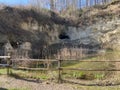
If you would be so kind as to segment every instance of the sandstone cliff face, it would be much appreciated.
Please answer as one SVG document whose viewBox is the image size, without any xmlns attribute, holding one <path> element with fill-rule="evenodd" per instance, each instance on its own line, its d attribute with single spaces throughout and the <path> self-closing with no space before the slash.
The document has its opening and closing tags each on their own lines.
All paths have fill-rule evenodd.
<svg viewBox="0 0 120 90">
<path fill-rule="evenodd" d="M 23 10 L 16 8 L 6 7 L 0 10 L 0 43 L 4 43 L 8 41 L 8 39 L 11 43 L 14 42 L 21 42 L 19 43 L 27 42 L 31 42 L 34 55 L 40 52 L 39 50 L 42 49 L 47 46 L 56 46 L 54 45 L 61 47 L 62 43 L 66 43 L 68 47 L 69 46 L 76 45 L 76 46 L 85 45 L 92 46 L 92 48 L 99 48 L 95 46 L 101 46 L 99 47 L 104 48 L 119 49 L 120 47 L 120 2 L 117 3 L 112 3 L 101 8 L 102 7 L 95 7 L 88 9 L 83 10 L 81 15 L 74 20 L 73 21 L 67 18 L 62 18 L 58 15 L 53 13 L 52 17 L 51 14 L 53 12 L 47 11 L 48 12 L 43 14 L 42 12 L 40 13 L 36 12 L 33 10 L 26 10 L 28 9 Z"/>
<path fill-rule="evenodd" d="M 69 28 L 67 32 L 67 33 L 71 40 L 79 40 L 79 43 L 86 44 L 92 44 L 94 45 L 99 44 L 103 47 L 105 48 L 105 47 L 109 48 L 118 49 L 120 46 L 120 18 L 115 18 L 111 20 L 106 22 L 102 20 L 94 24 L 83 28 L 79 27 L 80 28 L 73 27 L 69 27 Z"/>
<path fill-rule="evenodd" d="M 4 43 L 8 41 L 9 40 L 11 42 L 20 42 L 20 43 L 28 41 L 32 43 L 34 48 L 34 46 L 38 46 L 43 47 L 45 45 L 49 45 L 53 43 L 58 42 L 59 38 L 59 33 L 63 30 L 65 26 L 61 24 L 64 20 L 63 21 L 61 20 L 62 18 L 60 20 L 56 19 L 56 21 L 51 15 L 50 17 L 51 12 L 49 11 L 45 11 L 47 12 L 43 14 L 42 12 L 39 13 L 31 9 L 22 9 L 9 7 L 5 7 L 0 10 L 0 34 L 1 40 L 0 38 L 0 43 Z M 58 16 L 57 18 L 59 18 Z"/>
<path fill-rule="evenodd" d="M 69 36 L 72 41 L 77 40 L 77 43 L 87 45 L 91 45 L 95 46 L 96 45 L 100 45 L 101 48 L 107 48 L 116 49 L 120 49 L 120 1 L 118 0 L 115 1 L 110 3 L 110 4 L 102 6 L 98 6 L 90 8 L 88 8 L 82 11 L 82 13 L 80 17 L 78 17 L 77 23 L 78 27 L 68 26 L 67 32 L 66 30 L 68 36 Z"/>
<path fill-rule="evenodd" d="M 100 45 L 102 49 L 103 48 L 108 48 L 115 49 L 119 49 L 120 45 L 120 18 L 114 18 L 111 20 L 107 21 L 101 20 L 98 22 L 89 26 L 83 27 L 78 27 L 70 26 L 64 27 L 66 26 L 54 24 L 52 29 L 50 31 L 50 26 L 47 25 L 43 27 L 42 25 L 39 26 L 34 24 L 33 26 L 28 26 L 27 25 L 27 29 L 29 27 L 30 28 L 28 29 L 33 31 L 36 36 L 36 40 L 46 40 L 49 45 L 58 43 L 65 42 L 65 43 L 70 41 L 73 45 L 75 43 L 77 45 L 83 44 L 84 45 L 93 45 L 91 46 Z M 58 37 L 63 33 L 64 33 L 63 38 Z M 24 29 L 25 29 L 25 27 L 21 27 Z M 75 42 L 76 40 L 77 42 L 77 43 Z M 69 37 L 66 37 L 67 36 Z"/>
</svg>

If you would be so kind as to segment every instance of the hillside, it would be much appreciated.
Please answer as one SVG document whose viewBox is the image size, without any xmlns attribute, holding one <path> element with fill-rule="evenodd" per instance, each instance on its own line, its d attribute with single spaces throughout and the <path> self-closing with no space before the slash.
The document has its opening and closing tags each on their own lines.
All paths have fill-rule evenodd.
<svg viewBox="0 0 120 90">
<path fill-rule="evenodd" d="M 67 35 L 72 39 L 70 40 L 75 40 L 75 42 L 85 44 L 91 45 L 92 44 L 93 46 L 100 45 L 100 47 L 104 48 L 119 49 L 120 35 L 119 36 L 120 30 L 120 1 L 118 0 L 115 1 L 105 5 L 97 5 L 93 7 L 89 8 L 83 8 L 82 11 L 81 9 L 77 15 L 73 15 L 73 21 L 75 22 L 77 27 L 70 26 L 66 32 L 67 32 Z M 65 15 L 64 17 L 66 17 Z"/>
<path fill-rule="evenodd" d="M 52 29 L 52 25 L 55 24 L 60 24 L 58 25 L 66 23 L 67 25 L 66 21 L 61 18 L 56 16 L 57 17 L 52 17 L 51 14 L 51 13 L 55 14 L 52 12 L 48 11 L 47 10 L 45 15 L 45 13 L 43 14 L 42 12 L 38 13 L 38 12 L 32 9 L 23 9 L 17 8 L 6 6 L 5 6 L 1 9 L 0 10 L 0 30 L 1 34 L 4 34 L 9 37 L 7 38 L 10 39 L 9 34 L 14 35 L 12 36 L 16 38 L 16 41 L 20 39 L 23 41 L 31 41 L 27 39 L 30 39 L 30 37 L 24 37 L 26 35 L 27 36 L 31 35 L 35 33 L 35 31 L 38 31 L 38 28 L 37 28 L 39 25 L 45 27 L 46 27 L 46 25 L 50 26 L 49 30 L 50 29 Z M 16 37 L 18 34 L 20 37 Z M 21 38 L 23 35 L 24 38 L 23 39 Z M 42 31 L 44 32 L 47 30 Z M 54 19 L 56 18 L 56 20 Z"/>
<path fill-rule="evenodd" d="M 16 42 L 22 43 L 28 41 L 32 43 L 32 49 L 34 49 L 33 53 L 37 52 L 38 49 L 42 49 L 45 45 L 50 46 L 54 46 L 58 47 L 63 43 L 67 46 L 75 46 L 73 45 L 79 46 L 81 45 L 92 49 L 105 48 L 118 49 L 120 45 L 120 18 L 120 1 L 118 0 L 105 5 L 100 5 L 94 6 L 90 8 L 84 8 L 80 10 L 74 11 L 78 14 L 74 15 L 74 12 L 71 12 L 71 16 L 69 16 L 64 12 L 69 12 L 67 11 L 61 12 L 61 14 L 56 13 L 48 10 L 44 10 L 44 9 L 40 12 L 38 12 L 33 9 L 22 9 L 14 7 L 11 7 L 5 6 L 0 9 L 0 37 L 1 37 L 0 41 L 1 45 L 9 40 L 12 43 L 18 43 Z"/>
<path fill-rule="evenodd" d="M 63 1 L 57 0 L 31 0 L 33 4 L 36 1 L 38 6 L 33 5 L 33 6 L 29 5 L 24 7 L 18 6 L 11 7 L 9 6 L 0 6 L 0 67 L 0 89 L 11 90 L 57 90 L 116 90 L 120 90 L 120 60 L 119 62 L 120 54 L 120 0 L 113 0 L 112 2 L 105 0 L 86 0 L 86 7 L 82 7 L 83 0 L 61 0 Z M 39 7 L 39 5 L 45 5 L 47 2 L 51 7 L 47 8 L 47 9 Z M 62 4 L 61 9 L 57 4 Z M 82 3 L 78 5 L 74 1 Z M 56 6 L 52 5 L 56 1 Z M 94 1 L 94 4 L 92 5 L 91 1 Z M 95 1 L 101 1 L 100 3 Z M 74 2 L 74 4 L 69 4 Z M 65 6 L 62 5 L 64 3 Z"/>
</svg>

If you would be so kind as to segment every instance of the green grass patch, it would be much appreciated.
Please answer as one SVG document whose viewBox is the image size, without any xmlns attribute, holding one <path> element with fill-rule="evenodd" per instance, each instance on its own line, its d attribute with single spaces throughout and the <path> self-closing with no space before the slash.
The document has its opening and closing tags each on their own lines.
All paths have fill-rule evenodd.
<svg viewBox="0 0 120 90">
<path fill-rule="evenodd" d="M 12 76 L 16 78 L 27 78 L 38 79 L 45 80 L 49 79 L 49 75 L 48 77 L 47 72 L 37 71 L 28 71 L 16 70 L 12 70 L 11 76 Z"/>
<path fill-rule="evenodd" d="M 0 75 L 5 74 L 7 74 L 7 69 L 0 68 Z"/>
<path fill-rule="evenodd" d="M 50 77 L 47 71 L 29 71 L 25 70 L 27 71 L 22 70 L 18 70 L 10 69 L 11 71 L 10 75 L 11 77 L 20 78 L 28 78 L 37 79 L 46 80 L 50 79 Z M 0 69 L 0 75 L 8 74 L 7 73 L 7 69 Z"/>
<path fill-rule="evenodd" d="M 108 78 L 108 77 L 113 75 L 114 73 L 115 72 L 105 71 L 79 71 L 71 70 L 73 71 L 68 70 L 67 71 L 63 71 L 63 77 L 66 78 L 72 78 L 83 79 L 87 79 L 91 80 L 94 79 L 104 79 Z M 79 68 L 84 69 L 97 70 L 95 69 L 100 70 L 111 69 L 116 68 L 115 64 L 117 63 L 111 62 L 82 62 L 78 61 L 74 62 L 73 63 L 72 65 L 72 61 L 68 61 L 71 63 L 65 64 L 62 66 L 65 68 L 77 68 L 75 69 Z M 120 52 L 118 51 L 107 51 L 107 52 L 103 54 L 90 57 L 87 57 L 82 60 L 99 60 L 97 61 L 104 60 L 113 60 L 111 61 L 116 60 L 118 60 L 120 57 Z"/>
</svg>

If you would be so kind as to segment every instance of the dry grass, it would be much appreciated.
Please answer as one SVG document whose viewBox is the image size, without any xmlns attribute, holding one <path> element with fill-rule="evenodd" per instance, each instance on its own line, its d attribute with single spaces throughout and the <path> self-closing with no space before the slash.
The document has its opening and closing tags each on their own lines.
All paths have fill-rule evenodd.
<svg viewBox="0 0 120 90">
<path fill-rule="evenodd" d="M 63 77 L 66 78 L 71 79 L 86 80 L 98 80 L 100 81 L 96 83 L 97 85 L 97 83 L 100 84 L 107 84 L 107 82 L 114 84 L 120 83 L 120 77 L 119 79 L 120 74 L 119 72 L 105 71 L 63 71 Z M 76 64 L 72 65 L 71 64 L 67 66 L 64 67 L 67 68 L 75 68 L 90 69 L 99 69 L 97 70 L 102 69 L 120 69 L 119 66 L 119 62 L 114 63 L 112 62 L 76 62 Z M 101 56 L 90 57 L 85 60 L 113 60 L 111 61 L 115 60 L 119 60 L 120 56 L 120 55 L 119 51 L 110 51 L 105 54 Z"/>
</svg>

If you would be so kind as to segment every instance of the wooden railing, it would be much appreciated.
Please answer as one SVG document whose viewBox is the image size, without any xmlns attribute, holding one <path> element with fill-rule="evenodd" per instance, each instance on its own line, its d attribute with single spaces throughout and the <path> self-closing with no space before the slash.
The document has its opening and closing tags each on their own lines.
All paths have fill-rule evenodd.
<svg viewBox="0 0 120 90">
<path fill-rule="evenodd" d="M 7 69 L 7 75 L 11 74 L 10 73 L 10 68 L 9 70 L 10 66 L 10 56 L 0 56 L 0 59 L 6 59 L 7 63 L 5 64 L 0 64 L 0 67 L 6 67 Z"/>
<path fill-rule="evenodd" d="M 41 71 L 54 70 L 58 71 L 58 82 L 61 83 L 62 81 L 62 73 L 60 73 L 64 70 L 69 70 L 84 71 L 120 71 L 120 69 L 90 69 L 76 68 L 68 68 L 62 67 L 61 63 L 64 61 L 71 61 L 72 63 L 72 61 L 87 62 L 92 62 L 90 63 L 95 62 L 120 62 L 119 58 L 118 60 L 79 60 L 71 59 L 67 60 L 66 58 L 66 60 L 58 59 L 18 59 L 20 58 L 15 59 L 11 59 L 10 56 L 0 56 L 0 59 L 6 59 L 7 63 L 5 64 L 0 64 L 0 67 L 6 67 L 7 69 L 6 68 L 7 72 L 7 75 L 11 74 L 10 73 L 10 67 L 14 69 L 12 66 L 11 67 L 10 62 L 19 61 L 30 61 L 46 63 L 47 65 L 47 67 L 45 68 L 35 68 L 21 67 L 16 67 L 15 69 L 22 70 L 27 70 L 38 71 L 43 70 Z M 53 62 L 57 62 L 57 67 L 55 68 L 51 68 L 50 69 L 49 64 Z"/>
<path fill-rule="evenodd" d="M 120 71 L 120 69 L 89 69 L 75 68 L 66 68 L 61 66 L 61 63 L 64 61 L 73 61 L 88 62 L 92 62 L 90 63 L 95 62 L 120 62 L 120 60 L 98 60 L 100 61 L 96 60 L 76 60 L 70 59 L 72 60 L 68 59 L 70 60 L 55 59 L 54 60 L 50 59 L 17 59 L 19 61 L 26 61 L 24 60 L 29 61 L 41 62 L 45 63 L 43 62 L 47 63 L 47 68 L 34 68 L 22 67 L 18 67 L 15 69 L 26 70 L 36 70 L 37 71 L 41 70 L 45 71 L 50 70 L 54 70 L 58 71 L 58 82 L 61 83 L 62 81 L 62 73 L 60 73 L 64 70 L 69 70 L 84 71 Z M 49 68 L 49 63 L 51 63 L 52 62 L 57 62 L 58 66 L 57 64 L 57 68 Z M 13 61 L 17 60 L 15 59 L 13 59 Z"/>
</svg>

